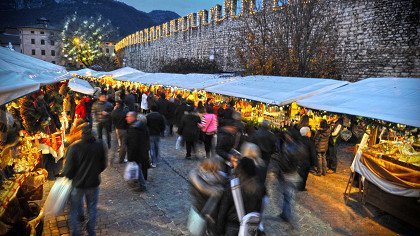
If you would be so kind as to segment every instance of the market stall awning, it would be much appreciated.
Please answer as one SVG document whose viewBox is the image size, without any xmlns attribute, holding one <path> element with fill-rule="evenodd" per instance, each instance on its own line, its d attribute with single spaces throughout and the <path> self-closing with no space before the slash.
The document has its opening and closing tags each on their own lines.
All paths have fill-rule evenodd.
<svg viewBox="0 0 420 236">
<path fill-rule="evenodd" d="M 97 71 L 87 68 L 82 69 L 77 71 L 70 71 L 69 73 L 76 76 L 88 77 L 92 77 L 99 78 L 103 76 L 107 72 Z"/>
<path fill-rule="evenodd" d="M 372 118 L 416 127 L 420 127 L 420 79 L 416 78 L 369 78 L 364 80 L 327 92 L 299 101 L 297 105 L 305 107 L 320 110 Z"/>
<path fill-rule="evenodd" d="M 103 73 L 106 75 L 104 76 L 109 76 L 115 78 L 113 77 L 118 77 L 129 74 L 134 73 L 145 73 L 143 72 L 130 67 L 125 67 L 112 71 Z"/>
<path fill-rule="evenodd" d="M 89 95 L 93 95 L 94 91 L 93 87 L 92 87 L 88 81 L 77 78 L 75 78 L 71 80 L 70 79 L 69 84 L 68 83 L 70 89 L 77 92 Z"/>
<path fill-rule="evenodd" d="M 38 90 L 40 86 L 54 83 L 71 78 L 71 75 L 66 71 L 64 67 L 60 66 L 34 58 L 2 47 L 0 47 L 0 104 L 6 103 L 32 92 Z"/>
<path fill-rule="evenodd" d="M 350 82 L 327 79 L 306 78 L 271 76 L 247 76 L 209 87 L 205 89 L 208 92 L 216 93 L 224 95 L 237 97 L 280 106 L 289 104 L 302 99 L 348 84 Z"/>
</svg>

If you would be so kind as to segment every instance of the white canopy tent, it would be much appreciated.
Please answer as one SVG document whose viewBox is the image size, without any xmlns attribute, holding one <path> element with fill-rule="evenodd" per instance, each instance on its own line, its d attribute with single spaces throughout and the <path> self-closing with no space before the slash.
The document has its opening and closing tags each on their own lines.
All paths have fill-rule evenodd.
<svg viewBox="0 0 420 236">
<path fill-rule="evenodd" d="M 305 98 L 343 86 L 350 82 L 327 79 L 305 78 L 270 76 L 247 76 L 209 87 L 205 89 L 208 92 L 216 93 L 224 95 L 237 97 L 266 103 L 281 106 L 289 104 L 299 100 Z"/>
<path fill-rule="evenodd" d="M 108 72 L 104 72 L 104 74 L 105 76 L 118 77 L 133 73 L 141 73 L 146 74 L 143 72 L 130 67 L 125 67 L 112 71 Z"/>
<path fill-rule="evenodd" d="M 233 80 L 237 78 L 232 76 L 231 74 L 186 74 L 164 73 L 142 73 L 135 72 L 133 73 L 127 74 L 114 78 L 115 80 L 135 82 L 148 85 L 158 85 L 178 87 L 179 88 L 193 90 L 201 90 L 207 87 Z"/>
<path fill-rule="evenodd" d="M 0 105 L 11 101 L 38 90 L 42 85 L 46 85 L 68 79 L 72 76 L 66 71 L 64 67 L 60 66 L 34 58 L 8 49 L 0 47 Z"/>
<path fill-rule="evenodd" d="M 71 80 L 70 79 L 69 84 L 68 83 L 70 89 L 77 92 L 89 95 L 93 95 L 94 91 L 93 87 L 92 87 L 88 81 L 77 78 L 75 78 Z"/>
<path fill-rule="evenodd" d="M 364 80 L 330 91 L 296 102 L 300 106 L 320 110 L 372 118 L 416 127 L 420 127 L 420 78 L 369 78 Z"/>
<path fill-rule="evenodd" d="M 107 72 L 97 71 L 87 68 L 82 69 L 77 71 L 70 71 L 70 74 L 77 76 L 88 77 L 92 77 L 99 78 L 103 76 Z"/>
</svg>

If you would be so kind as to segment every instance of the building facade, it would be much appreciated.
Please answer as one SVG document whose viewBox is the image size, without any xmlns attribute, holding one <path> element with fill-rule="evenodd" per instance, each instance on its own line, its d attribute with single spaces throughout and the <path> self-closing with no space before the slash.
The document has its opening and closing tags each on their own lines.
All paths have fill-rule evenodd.
<svg viewBox="0 0 420 236">
<path fill-rule="evenodd" d="M 23 54 L 31 56 L 54 64 L 65 65 L 65 60 L 61 55 L 61 51 L 60 42 L 54 39 L 60 37 L 54 37 L 62 32 L 59 29 L 49 26 L 49 20 L 42 18 L 37 20 L 37 24 L 32 26 L 25 26 L 19 28 L 20 34 L 20 43 L 21 51 Z"/>
</svg>

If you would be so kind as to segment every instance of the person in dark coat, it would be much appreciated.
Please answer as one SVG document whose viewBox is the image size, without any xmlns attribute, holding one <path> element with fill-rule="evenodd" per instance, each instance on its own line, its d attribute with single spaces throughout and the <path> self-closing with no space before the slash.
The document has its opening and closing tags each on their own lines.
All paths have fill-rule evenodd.
<svg viewBox="0 0 420 236">
<path fill-rule="evenodd" d="M 310 172 L 311 163 L 316 160 L 316 149 L 314 144 L 312 140 L 310 139 L 312 134 L 310 129 L 306 126 L 305 126 L 300 129 L 301 136 L 302 136 L 300 140 L 306 147 L 308 152 L 307 153 L 306 157 L 302 157 L 299 161 L 298 166 L 298 172 L 299 174 L 302 178 L 302 184 L 296 188 L 300 191 L 306 191 L 306 184 L 309 172 Z"/>
<path fill-rule="evenodd" d="M 173 135 L 173 127 L 176 123 L 176 115 L 175 117 L 176 106 L 174 102 L 174 98 L 172 96 L 169 100 L 169 107 L 168 111 L 167 120 L 169 127 L 169 135 Z"/>
<path fill-rule="evenodd" d="M 111 148 L 111 116 L 110 116 L 113 109 L 113 108 L 112 104 L 106 101 L 106 96 L 105 94 L 101 94 L 98 101 L 93 104 L 92 110 L 95 115 L 96 122 L 97 122 L 98 137 L 101 141 L 102 139 L 103 129 L 105 129 L 106 133 L 108 148 Z"/>
<path fill-rule="evenodd" d="M 158 112 L 157 111 L 157 107 L 152 105 L 151 109 L 151 113 L 150 113 L 146 116 L 147 120 L 147 125 L 149 129 L 150 135 L 151 150 L 152 156 L 152 162 L 151 167 L 156 167 L 157 163 L 157 159 L 159 155 L 159 147 L 160 137 L 161 133 L 165 130 L 165 121 L 163 116 Z"/>
<path fill-rule="evenodd" d="M 126 118 L 129 127 L 127 131 L 127 138 L 126 142 L 127 148 L 127 157 L 128 161 L 137 163 L 139 167 L 139 179 L 138 179 L 140 186 L 139 191 L 146 191 L 147 170 L 150 165 L 149 161 L 150 139 L 149 132 L 146 123 L 146 118 L 143 118 L 143 121 L 136 120 L 136 116 L 135 112 L 128 112 Z"/>
<path fill-rule="evenodd" d="M 162 115 L 167 119 L 167 118 L 169 111 L 169 102 L 166 98 L 166 94 L 163 92 L 162 91 L 159 95 L 160 98 L 159 98 L 157 102 L 158 112 Z"/>
<path fill-rule="evenodd" d="M 147 97 L 148 108 L 151 109 L 152 106 L 157 106 L 157 102 L 153 91 L 150 91 L 150 92 Z"/>
<path fill-rule="evenodd" d="M 331 131 L 329 127 L 328 126 L 327 121 L 323 119 L 320 123 L 320 128 L 316 133 L 314 139 L 314 143 L 316 148 L 317 154 L 317 171 L 316 175 L 318 176 L 322 175 L 326 175 L 327 170 L 326 153 L 328 149 L 328 144 L 331 133 Z"/>
<path fill-rule="evenodd" d="M 235 169 L 235 176 L 239 178 L 242 198 L 244 207 L 245 215 L 252 212 L 262 212 L 264 207 L 263 200 L 266 195 L 266 188 L 261 182 L 256 174 L 256 167 L 254 161 L 244 156 L 240 161 Z M 230 184 L 228 184 L 225 189 L 221 201 L 217 221 L 217 227 L 218 235 L 237 236 L 239 232 L 240 222 L 243 219 L 238 219 L 237 213 Z"/>
<path fill-rule="evenodd" d="M 182 137 L 185 142 L 186 146 L 186 159 L 191 159 L 191 152 L 193 149 L 195 153 L 196 152 L 195 148 L 195 144 L 199 137 L 200 132 L 199 125 L 201 122 L 201 120 L 199 116 L 194 110 L 194 106 L 188 106 L 187 111 L 183 117 L 180 125 L 178 128 L 178 134 Z"/>
<path fill-rule="evenodd" d="M 231 120 L 234 118 L 232 117 L 234 110 L 235 112 L 234 105 L 235 107 L 235 102 L 234 100 L 230 100 L 228 104 L 228 106 L 224 111 L 224 119 L 227 120 Z"/>
<path fill-rule="evenodd" d="M 221 169 L 221 164 L 219 159 L 215 158 L 211 158 L 205 160 L 196 168 L 192 170 L 189 174 L 190 181 L 192 186 L 191 190 L 192 200 L 192 205 L 195 210 L 202 215 L 206 214 L 212 218 L 212 220 L 206 219 L 207 223 L 207 231 L 209 231 L 211 235 L 217 235 L 216 223 L 218 212 L 218 205 L 215 204 L 214 209 L 207 209 L 207 212 L 202 212 L 202 211 L 208 200 L 213 201 L 219 201 L 223 193 L 226 182 L 226 178 L 220 173 Z"/>
<path fill-rule="evenodd" d="M 126 120 L 126 116 L 128 112 L 128 109 L 121 100 L 120 100 L 116 102 L 116 105 L 114 109 L 111 114 L 112 122 L 113 123 L 116 130 L 117 137 L 119 146 L 119 159 L 118 161 L 120 164 L 124 162 L 124 159 L 126 155 L 126 142 L 128 125 Z"/>
<path fill-rule="evenodd" d="M 261 152 L 261 158 L 264 160 L 266 169 L 264 175 L 264 179 L 263 177 L 264 181 L 266 176 L 268 166 L 271 158 L 271 155 L 276 151 L 277 147 L 277 139 L 275 135 L 271 132 L 269 130 L 268 131 L 270 122 L 268 120 L 264 120 L 261 124 L 259 130 L 258 130 L 251 136 L 250 141 L 258 146 Z"/>
<path fill-rule="evenodd" d="M 185 99 L 180 98 L 180 104 L 176 106 L 175 114 L 176 124 L 178 128 L 180 127 L 182 118 L 187 110 L 187 105 Z"/>
<path fill-rule="evenodd" d="M 72 191 L 70 195 L 70 202 L 71 222 L 73 230 L 73 235 L 79 235 L 78 228 L 80 218 L 84 218 L 84 215 L 80 215 L 83 211 L 83 200 L 85 197 L 89 215 L 87 226 L 88 235 L 95 235 L 95 229 L 97 214 L 97 206 L 99 191 L 100 179 L 100 175 L 105 169 L 107 165 L 107 151 L 102 141 L 96 140 L 89 125 L 85 125 L 82 129 L 82 135 L 81 140 L 74 143 L 69 147 L 66 156 L 66 163 L 63 171 L 63 175 L 72 181 Z"/>
<path fill-rule="evenodd" d="M 135 96 L 128 91 L 130 90 L 126 90 L 125 92 L 125 96 L 123 102 L 124 100 L 125 105 L 128 107 L 129 111 L 135 111 Z"/>
<path fill-rule="evenodd" d="M 327 156 L 327 169 L 328 167 L 327 173 L 336 173 L 337 165 L 337 153 L 338 147 L 341 142 L 341 140 L 340 133 L 343 128 L 343 119 L 339 118 L 335 123 L 331 130 L 331 135 L 329 139 L 328 149 Z"/>
</svg>

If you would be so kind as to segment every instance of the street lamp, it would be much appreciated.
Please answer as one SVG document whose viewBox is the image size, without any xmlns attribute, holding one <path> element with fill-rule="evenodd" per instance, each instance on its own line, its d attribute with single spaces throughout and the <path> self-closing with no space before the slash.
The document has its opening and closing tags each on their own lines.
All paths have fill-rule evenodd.
<svg viewBox="0 0 420 236">
<path fill-rule="evenodd" d="M 74 43 L 74 44 L 78 45 L 81 41 L 78 37 L 75 37 L 73 41 Z"/>
</svg>

